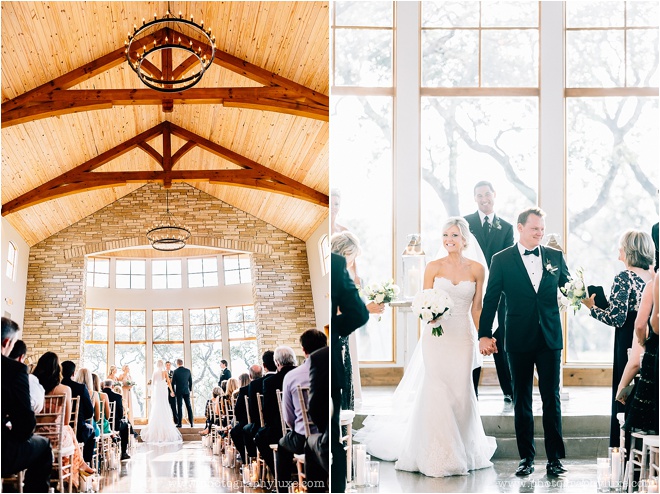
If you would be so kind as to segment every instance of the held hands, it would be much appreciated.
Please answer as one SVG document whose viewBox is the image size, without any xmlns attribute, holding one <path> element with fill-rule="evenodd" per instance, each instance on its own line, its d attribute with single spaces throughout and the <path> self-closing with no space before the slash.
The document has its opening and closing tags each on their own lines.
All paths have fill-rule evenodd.
<svg viewBox="0 0 660 494">
<path fill-rule="evenodd" d="M 381 314 L 383 313 L 385 309 L 385 305 L 384 303 L 378 304 L 374 302 L 371 302 L 365 306 L 370 314 Z"/>
<path fill-rule="evenodd" d="M 596 294 L 592 294 L 590 297 L 582 299 L 581 302 L 584 305 L 590 310 L 595 306 L 595 298 Z"/>
<path fill-rule="evenodd" d="M 483 337 L 479 339 L 479 350 L 482 355 L 488 356 L 498 352 L 496 345 L 496 339 L 494 338 Z"/>
<path fill-rule="evenodd" d="M 172 391 L 171 390 L 170 395 L 171 397 L 175 397 L 175 393 Z"/>
</svg>

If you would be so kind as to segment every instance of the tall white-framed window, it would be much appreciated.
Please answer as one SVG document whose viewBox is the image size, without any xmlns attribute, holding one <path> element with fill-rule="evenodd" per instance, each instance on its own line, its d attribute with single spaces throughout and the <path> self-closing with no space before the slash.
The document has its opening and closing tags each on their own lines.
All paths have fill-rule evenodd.
<svg viewBox="0 0 660 494">
<path fill-rule="evenodd" d="M 224 271 L 225 285 L 230 285 L 248 283 L 252 282 L 250 256 L 246 254 L 237 254 L 233 255 L 227 255 L 223 256 Z"/>
<path fill-rule="evenodd" d="M 105 288 L 109 288 L 110 270 L 110 260 L 106 258 L 97 258 L 91 257 L 87 259 L 87 287 Z"/>
<path fill-rule="evenodd" d="M 115 264 L 116 272 L 115 284 L 116 288 L 137 289 L 145 289 L 146 283 L 146 264 L 145 260 L 128 260 L 118 259 Z"/>
<path fill-rule="evenodd" d="M 254 310 L 254 306 L 250 305 L 227 307 L 227 314 L 229 333 L 230 352 L 232 364 L 232 375 L 238 376 L 240 373 L 247 372 L 250 362 L 258 361 L 256 334 L 256 323 Z"/>
<path fill-rule="evenodd" d="M 152 289 L 178 289 L 182 287 L 182 274 L 181 259 L 168 259 L 166 260 L 154 260 L 151 262 L 152 274 Z"/>
<path fill-rule="evenodd" d="M 331 2 L 332 80 L 330 109 L 331 184 L 341 191 L 342 202 L 337 221 L 357 236 L 362 244 L 362 255 L 357 258 L 356 263 L 361 285 L 393 278 L 393 235 L 394 178 L 393 147 L 394 118 L 395 14 L 394 2 Z M 380 319 L 376 317 L 356 332 L 361 362 L 394 362 L 395 326 L 392 310 L 387 310 Z"/>
<path fill-rule="evenodd" d="M 331 254 L 329 238 L 327 234 L 321 236 L 319 243 L 319 250 L 321 262 L 321 267 L 322 275 L 324 276 L 330 272 L 330 264 Z"/>
<path fill-rule="evenodd" d="M 134 383 L 132 400 L 134 409 L 132 414 L 136 417 L 143 417 L 147 415 L 146 399 L 147 393 L 146 382 L 147 378 L 146 367 L 146 310 L 115 310 L 114 331 L 114 344 L 115 364 L 120 370 L 124 365 L 129 365 L 130 375 Z"/>
<path fill-rule="evenodd" d="M 212 390 L 219 382 L 213 371 L 217 369 L 223 356 L 220 308 L 216 308 L 190 309 L 189 314 L 190 333 L 192 357 L 192 373 L 199 378 L 195 386 L 197 396 L 212 396 Z M 194 406 L 194 412 L 196 416 L 204 415 L 205 399 L 196 399 Z"/>
<path fill-rule="evenodd" d="M 109 309 L 100 309 L 86 308 L 83 323 L 83 349 L 81 359 L 81 366 L 87 368 L 92 372 L 98 374 L 102 380 L 107 376 L 108 368 L 108 344 L 109 322 Z"/>
<path fill-rule="evenodd" d="M 188 285 L 190 288 L 203 287 L 218 286 L 218 263 L 216 257 L 206 257 L 202 258 L 193 258 L 187 260 L 188 276 Z"/>
<path fill-rule="evenodd" d="M 602 285 L 608 293 L 614 276 L 625 267 L 618 260 L 618 239 L 623 230 L 634 228 L 650 233 L 652 224 L 658 219 L 658 106 L 658 3 L 648 1 L 567 2 L 565 7 L 566 67 L 566 97 L 567 209 L 568 229 L 567 248 L 571 259 L 579 260 L 589 284 Z M 573 363 L 612 364 L 614 329 L 595 320 L 584 310 L 568 317 L 566 362 Z"/>
<path fill-rule="evenodd" d="M 6 276 L 12 280 L 15 280 L 16 267 L 18 255 L 18 250 L 14 242 L 10 241 L 8 243 L 8 252 L 6 266 Z"/>
</svg>

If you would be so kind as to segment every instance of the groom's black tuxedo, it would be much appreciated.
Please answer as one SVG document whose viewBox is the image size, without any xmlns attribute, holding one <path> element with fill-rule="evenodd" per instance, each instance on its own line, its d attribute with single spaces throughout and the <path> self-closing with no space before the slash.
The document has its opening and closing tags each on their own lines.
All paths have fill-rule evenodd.
<svg viewBox="0 0 660 494">
<path fill-rule="evenodd" d="M 182 402 L 185 402 L 191 428 L 194 424 L 192 408 L 190 398 L 190 393 L 192 389 L 192 379 L 190 370 L 182 366 L 173 371 L 172 384 L 176 397 L 177 403 L 177 410 L 178 426 L 181 426 L 183 415 Z"/>
<path fill-rule="evenodd" d="M 488 268 L 490 268 L 493 255 L 513 245 L 514 241 L 512 225 L 497 215 L 489 215 L 491 226 L 490 231 L 486 231 L 483 227 L 481 218 L 478 211 L 464 217 L 468 223 L 471 232 L 476 239 L 484 255 Z M 493 355 L 500 386 L 504 395 L 511 397 L 513 393 L 512 389 L 510 372 L 504 344 L 505 340 L 505 308 L 506 300 L 502 295 L 497 313 L 498 327 L 493 335 L 496 339 L 498 352 Z M 478 397 L 478 386 L 481 367 L 473 370 L 473 379 L 475 391 Z"/>
<path fill-rule="evenodd" d="M 561 414 L 559 390 L 559 379 L 561 352 L 563 345 L 562 330 L 557 297 L 558 288 L 567 282 L 570 275 L 561 251 L 541 245 L 539 258 L 542 275 L 537 292 L 535 291 L 517 244 L 495 255 L 492 259 L 488 283 L 479 326 L 479 337 L 491 337 L 492 325 L 502 292 L 506 297 L 506 348 L 512 379 L 514 398 L 516 437 L 521 458 L 535 458 L 532 398 L 534 364 L 537 368 L 540 394 L 543 401 L 543 421 L 546 453 L 549 461 L 565 457 L 561 428 Z"/>
</svg>

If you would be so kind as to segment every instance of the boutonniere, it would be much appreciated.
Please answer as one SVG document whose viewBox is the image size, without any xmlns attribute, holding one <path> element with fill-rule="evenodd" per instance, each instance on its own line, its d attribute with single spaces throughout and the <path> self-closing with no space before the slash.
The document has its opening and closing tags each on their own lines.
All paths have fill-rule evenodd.
<svg viewBox="0 0 660 494">
<path fill-rule="evenodd" d="M 558 269 L 557 267 L 553 266 L 549 260 L 547 260 L 545 265 L 544 267 L 547 272 L 551 274 L 554 274 Z"/>
<path fill-rule="evenodd" d="M 501 221 L 500 223 L 499 217 L 495 217 L 492 223 L 492 228 L 497 230 L 501 230 L 502 228 Z"/>
</svg>

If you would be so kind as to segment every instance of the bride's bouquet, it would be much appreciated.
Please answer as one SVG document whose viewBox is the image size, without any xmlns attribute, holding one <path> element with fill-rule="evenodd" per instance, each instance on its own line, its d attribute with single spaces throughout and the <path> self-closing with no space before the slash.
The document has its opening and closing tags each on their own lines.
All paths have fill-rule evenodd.
<svg viewBox="0 0 660 494">
<path fill-rule="evenodd" d="M 388 303 L 395 299 L 400 292 L 400 288 L 391 279 L 382 283 L 376 282 L 366 286 L 362 291 L 364 295 L 369 300 L 379 304 Z M 379 316 L 379 321 L 382 319 Z"/>
<path fill-rule="evenodd" d="M 581 300 L 587 297 L 587 291 L 583 276 L 584 272 L 582 267 L 578 267 L 575 271 L 577 277 L 571 278 L 565 283 L 564 287 L 559 287 L 562 294 L 560 298 L 560 309 L 564 311 L 571 307 L 574 309 L 574 315 L 582 307 Z"/>
<path fill-rule="evenodd" d="M 436 326 L 431 329 L 434 336 L 442 336 L 443 330 L 440 321 L 448 316 L 454 305 L 452 300 L 448 294 L 442 289 L 426 289 L 416 294 L 412 303 L 411 309 L 422 321 L 427 322 L 435 321 Z"/>
</svg>

